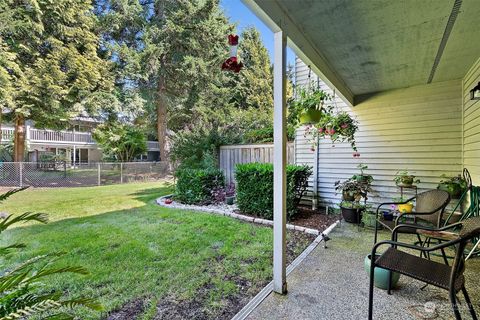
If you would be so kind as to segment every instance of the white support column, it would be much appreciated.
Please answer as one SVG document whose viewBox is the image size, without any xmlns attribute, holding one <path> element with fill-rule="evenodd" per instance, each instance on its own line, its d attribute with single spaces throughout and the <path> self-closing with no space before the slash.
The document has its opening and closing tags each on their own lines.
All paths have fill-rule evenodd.
<svg viewBox="0 0 480 320">
<path fill-rule="evenodd" d="M 274 248 L 273 269 L 274 291 L 281 294 L 287 293 L 286 274 L 286 139 L 287 141 L 286 132 L 286 38 L 283 31 L 279 31 L 274 34 L 274 157 L 273 161 L 274 165 Z"/>
<path fill-rule="evenodd" d="M 76 160 L 76 145 L 73 145 L 73 167 L 75 167 L 77 161 Z"/>
</svg>

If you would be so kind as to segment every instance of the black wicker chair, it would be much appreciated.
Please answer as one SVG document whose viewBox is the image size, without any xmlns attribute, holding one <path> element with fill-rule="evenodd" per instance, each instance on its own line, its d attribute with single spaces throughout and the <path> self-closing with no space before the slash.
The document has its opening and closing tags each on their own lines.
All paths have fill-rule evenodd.
<svg viewBox="0 0 480 320">
<path fill-rule="evenodd" d="M 391 231 L 398 226 L 405 216 L 413 217 L 412 221 L 407 223 L 403 223 L 403 227 L 398 229 L 398 233 L 402 233 L 415 234 L 418 226 L 423 226 L 417 223 L 419 222 L 428 223 L 433 227 L 438 228 L 441 226 L 444 212 L 446 207 L 450 201 L 450 196 L 448 192 L 436 189 L 423 192 L 403 202 L 389 202 L 380 204 L 377 209 L 376 214 L 376 225 L 374 239 L 374 243 L 376 243 L 379 226 L 379 223 Z M 415 211 L 411 213 L 402 213 L 393 221 L 381 221 L 380 210 L 383 206 L 392 205 L 405 204 L 414 200 L 416 201 Z M 417 234 L 419 242 L 421 242 L 421 239 Z"/>
<path fill-rule="evenodd" d="M 393 271 L 441 288 L 449 291 L 449 296 L 456 319 L 462 319 L 458 308 L 456 294 L 461 290 L 463 294 L 471 315 L 473 319 L 478 319 L 465 287 L 465 279 L 463 275 L 465 264 L 464 250 L 467 244 L 475 237 L 480 236 L 480 217 L 474 217 L 442 228 L 434 229 L 430 229 L 426 227 L 418 229 L 441 233 L 451 234 L 452 240 L 440 244 L 432 247 L 417 246 L 396 241 L 398 235 L 397 231 L 403 226 L 401 225 L 397 226 L 393 232 L 391 241 L 382 241 L 375 244 L 372 250 L 372 257 L 376 257 L 376 253 L 378 248 L 383 245 L 389 245 L 388 249 L 376 259 L 372 259 L 370 274 L 369 301 L 369 308 L 368 319 L 372 319 L 373 313 L 373 297 L 374 275 L 374 268 L 379 267 Z M 399 250 L 398 247 L 416 250 L 422 252 L 431 252 L 449 247 L 455 247 L 456 251 L 455 258 L 452 266 L 430 260 Z M 448 232 L 445 230 L 462 227 L 457 234 Z M 391 294 L 391 279 L 390 277 L 388 293 Z"/>
</svg>

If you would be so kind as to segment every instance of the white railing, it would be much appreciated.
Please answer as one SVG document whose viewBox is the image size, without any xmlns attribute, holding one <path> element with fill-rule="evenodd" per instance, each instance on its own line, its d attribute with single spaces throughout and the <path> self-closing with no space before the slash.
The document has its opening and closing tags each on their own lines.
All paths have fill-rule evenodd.
<svg viewBox="0 0 480 320">
<path fill-rule="evenodd" d="M 86 144 L 91 144 L 95 143 L 92 137 L 91 133 L 85 132 L 64 131 L 60 131 L 35 129 L 27 128 L 27 139 L 33 142 L 65 142 L 67 143 L 72 142 Z"/>
<path fill-rule="evenodd" d="M 26 137 L 27 141 L 41 143 L 50 143 L 54 142 L 70 144 L 96 144 L 90 132 L 61 131 L 58 131 L 46 129 L 36 129 L 26 126 Z M 12 141 L 14 134 L 14 128 L 10 127 L 2 127 L 1 130 L 2 134 L 1 139 L 2 142 Z M 159 151 L 158 141 L 147 141 L 147 147 L 149 151 Z"/>
</svg>

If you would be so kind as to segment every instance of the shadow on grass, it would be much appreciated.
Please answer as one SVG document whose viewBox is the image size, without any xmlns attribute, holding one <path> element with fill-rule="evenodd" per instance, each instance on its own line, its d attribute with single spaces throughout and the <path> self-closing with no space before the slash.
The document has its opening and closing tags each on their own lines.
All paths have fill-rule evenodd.
<svg viewBox="0 0 480 320">
<path fill-rule="evenodd" d="M 163 196 L 173 193 L 174 189 L 173 185 L 166 185 L 168 186 L 164 186 L 155 188 L 150 188 L 138 191 L 131 194 L 132 195 L 136 197 L 134 199 L 141 201 L 145 203 L 150 203 L 151 201 Z"/>
</svg>

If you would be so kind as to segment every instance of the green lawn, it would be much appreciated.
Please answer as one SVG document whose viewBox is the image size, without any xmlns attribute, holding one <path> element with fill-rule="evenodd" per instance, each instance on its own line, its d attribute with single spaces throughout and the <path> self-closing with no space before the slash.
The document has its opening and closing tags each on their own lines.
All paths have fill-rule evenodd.
<svg viewBox="0 0 480 320">
<path fill-rule="evenodd" d="M 80 319 L 101 319 L 111 315 L 113 319 L 132 319 L 140 313 L 139 319 L 168 319 L 171 315 L 181 311 L 184 318 L 228 318 L 245 303 L 271 279 L 272 230 L 229 218 L 200 213 L 162 208 L 153 203 L 155 198 L 173 191 L 166 184 L 157 182 L 83 188 L 26 190 L 13 196 L 2 205 L 1 211 L 12 213 L 31 211 L 49 213 L 51 222 L 47 225 L 33 224 L 11 229 L 4 234 L 2 242 L 24 241 L 28 247 L 8 260 L 1 262 L 4 266 L 27 259 L 32 256 L 53 251 L 63 251 L 67 253 L 60 264 L 83 265 L 91 271 L 90 276 L 59 276 L 53 279 L 49 286 L 61 288 L 71 296 L 85 295 L 98 297 L 108 312 L 101 314 L 82 309 L 74 311 Z M 294 246 L 295 253 L 300 253 L 309 241 L 305 237 Z"/>
</svg>

